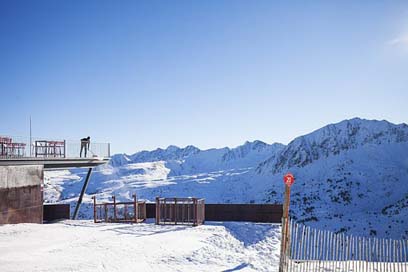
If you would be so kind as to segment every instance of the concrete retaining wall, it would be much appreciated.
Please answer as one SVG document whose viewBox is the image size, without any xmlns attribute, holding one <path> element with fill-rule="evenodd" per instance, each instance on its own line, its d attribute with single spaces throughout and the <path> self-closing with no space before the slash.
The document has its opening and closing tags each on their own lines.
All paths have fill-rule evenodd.
<svg viewBox="0 0 408 272">
<path fill-rule="evenodd" d="M 31 223 L 42 223 L 43 219 L 43 195 L 42 190 L 43 170 L 43 166 L 0 166 L 0 224 Z"/>
</svg>

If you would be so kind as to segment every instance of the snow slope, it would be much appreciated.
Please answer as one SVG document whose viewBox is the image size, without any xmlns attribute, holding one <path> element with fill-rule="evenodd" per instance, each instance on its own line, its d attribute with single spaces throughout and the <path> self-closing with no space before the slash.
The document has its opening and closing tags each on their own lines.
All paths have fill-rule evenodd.
<svg viewBox="0 0 408 272">
<path fill-rule="evenodd" d="M 182 226 L 157 226 L 152 223 L 144 224 L 95 224 L 90 221 L 66 221 L 58 223 L 41 225 L 33 224 L 4 225 L 0 227 L 0 272 L 34 271 L 156 271 L 231 271 L 235 270 L 246 271 L 278 271 L 280 240 L 280 230 L 279 225 L 243 223 L 225 223 L 209 222 L 205 225 L 196 227 Z"/>
<path fill-rule="evenodd" d="M 288 171 L 293 172 L 297 179 L 292 189 L 291 214 L 297 220 L 306 224 L 335 231 L 351 233 L 356 235 L 398 238 L 408 238 L 408 126 L 404 124 L 396 125 L 386 121 L 366 120 L 356 118 L 327 126 L 295 139 L 287 145 L 277 144 L 270 145 L 260 141 L 248 142 L 239 147 L 204 150 L 191 146 L 180 148 L 171 145 L 166 149 L 139 152 L 132 155 L 118 154 L 113 156 L 110 163 L 97 168 L 91 179 L 85 199 L 85 204 L 79 213 L 82 218 L 92 217 L 90 206 L 91 195 L 97 195 L 98 199 L 107 199 L 113 194 L 128 200 L 135 191 L 142 198 L 152 202 L 156 196 L 197 196 L 206 198 L 206 203 L 281 203 L 283 192 L 282 176 Z M 48 173 L 46 177 L 46 201 L 74 203 L 80 191 L 85 170 Z"/>
</svg>

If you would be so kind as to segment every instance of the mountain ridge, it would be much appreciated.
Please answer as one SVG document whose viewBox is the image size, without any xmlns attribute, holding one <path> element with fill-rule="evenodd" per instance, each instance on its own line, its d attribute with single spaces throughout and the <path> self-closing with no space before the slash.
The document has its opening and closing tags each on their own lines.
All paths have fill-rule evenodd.
<svg viewBox="0 0 408 272">
<path fill-rule="evenodd" d="M 201 150 L 193 146 L 180 147 L 170 146 L 165 149 L 138 152 L 132 155 L 120 154 L 114 155 L 109 164 L 99 167 L 95 170 L 88 188 L 88 204 L 81 213 L 83 218 L 89 218 L 92 214 L 90 196 L 95 195 L 103 199 L 115 194 L 124 199 L 129 199 L 134 191 L 140 197 L 152 202 L 156 196 L 197 196 L 206 198 L 206 203 L 282 203 L 283 189 L 282 176 L 288 171 L 294 173 L 297 179 L 292 189 L 291 208 L 291 216 L 295 219 L 309 225 L 355 234 L 399 238 L 408 236 L 408 227 L 404 219 L 408 218 L 408 127 L 405 123 L 396 125 L 386 121 L 369 120 L 354 118 L 325 126 L 310 133 L 295 138 L 288 144 L 270 144 L 260 141 L 247 142 L 234 148 L 217 148 Z M 74 203 L 80 190 L 80 180 L 85 174 L 79 171 L 73 171 L 47 178 L 46 189 L 51 197 L 45 197 L 50 201 Z M 355 222 L 358 218 L 366 220 L 367 224 Z"/>
</svg>

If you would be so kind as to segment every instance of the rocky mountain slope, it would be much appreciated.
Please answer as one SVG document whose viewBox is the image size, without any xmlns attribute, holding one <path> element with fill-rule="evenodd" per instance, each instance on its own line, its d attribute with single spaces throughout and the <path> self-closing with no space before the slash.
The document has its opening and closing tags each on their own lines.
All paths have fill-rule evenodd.
<svg viewBox="0 0 408 272">
<path fill-rule="evenodd" d="M 125 199 L 130 197 L 136 191 L 139 197 L 152 201 L 155 196 L 197 196 L 206 198 L 206 203 L 282 203 L 283 187 L 282 177 L 288 170 L 296 175 L 296 183 L 292 186 L 291 214 L 295 219 L 306 224 L 354 234 L 399 238 L 408 238 L 408 126 L 404 124 L 397 125 L 384 121 L 374 121 L 355 118 L 326 126 L 311 133 L 297 138 L 287 145 L 277 144 L 268 144 L 260 141 L 248 142 L 236 148 L 201 150 L 193 146 L 182 148 L 170 146 L 166 149 L 139 152 L 132 155 L 120 154 L 113 156 L 110 163 L 97 169 L 94 173 L 88 188 L 86 201 L 90 201 L 90 196 L 96 194 L 99 199 L 106 199 L 113 194 Z M 69 171 L 48 172 L 46 179 L 46 200 L 74 203 L 80 191 L 84 171 Z M 81 217 L 91 217 L 89 206 L 85 205 L 81 210 Z"/>
</svg>

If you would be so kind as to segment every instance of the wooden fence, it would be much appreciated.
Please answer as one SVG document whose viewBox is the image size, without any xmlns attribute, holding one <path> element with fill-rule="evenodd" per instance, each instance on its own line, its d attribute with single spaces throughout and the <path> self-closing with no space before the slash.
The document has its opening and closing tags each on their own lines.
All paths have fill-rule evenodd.
<svg viewBox="0 0 408 272">
<path fill-rule="evenodd" d="M 254 222 L 277 223 L 281 223 L 282 217 L 282 205 L 274 204 L 209 204 L 205 203 L 205 221 L 239 221 Z M 147 218 L 156 218 L 156 203 L 146 203 Z"/>
<path fill-rule="evenodd" d="M 397 240 L 368 237 L 360 237 L 311 228 L 291 221 L 290 220 L 286 232 L 285 227 L 282 236 L 287 238 L 281 241 L 287 241 L 287 247 L 283 246 L 284 252 L 281 251 L 280 270 L 285 272 L 290 271 L 296 272 L 305 271 L 342 271 L 347 272 L 351 271 L 374 272 L 408 272 L 408 240 Z"/>
<path fill-rule="evenodd" d="M 137 223 L 145 221 L 146 217 L 146 205 L 145 201 L 138 201 L 135 194 L 133 196 L 134 200 L 130 202 L 116 202 L 116 197 L 112 196 L 113 202 L 101 203 L 96 203 L 96 198 L 92 196 L 94 203 L 94 222 L 97 223 L 105 222 L 114 223 Z"/>
<path fill-rule="evenodd" d="M 162 198 L 156 197 L 156 224 L 181 224 L 197 226 L 203 224 L 205 220 L 205 199 L 189 198 Z"/>
<path fill-rule="evenodd" d="M 68 204 L 45 203 L 43 206 L 43 221 L 46 222 L 50 222 L 56 220 L 70 219 L 70 205 Z"/>
</svg>

